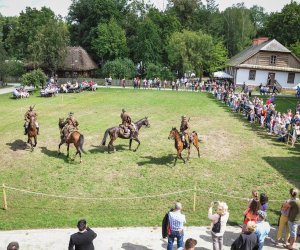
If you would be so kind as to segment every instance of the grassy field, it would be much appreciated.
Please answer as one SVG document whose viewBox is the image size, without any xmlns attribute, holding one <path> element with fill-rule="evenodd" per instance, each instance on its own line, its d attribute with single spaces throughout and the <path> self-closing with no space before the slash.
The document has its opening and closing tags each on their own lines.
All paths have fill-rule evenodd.
<svg viewBox="0 0 300 250">
<path fill-rule="evenodd" d="M 243 218 L 242 211 L 247 207 L 247 202 L 239 198 L 249 198 L 252 188 L 267 193 L 271 200 L 280 200 L 269 202 L 269 219 L 271 223 L 277 223 L 281 200 L 287 199 L 289 188 L 295 186 L 300 188 L 300 145 L 293 149 L 267 135 L 266 131 L 248 123 L 240 114 L 233 114 L 222 104 L 213 99 L 210 94 L 202 93 L 134 90 L 130 89 L 100 89 L 96 92 L 60 95 L 52 98 L 43 98 L 35 96 L 22 100 L 11 100 L 8 95 L 0 95 L 1 124 L 0 183 L 11 187 L 67 197 L 92 198 L 90 199 L 73 199 L 49 197 L 7 189 L 8 210 L 0 210 L 0 229 L 73 227 L 79 218 L 85 217 L 92 226 L 159 226 L 165 213 L 177 199 L 183 203 L 188 225 L 208 225 L 207 209 L 210 202 L 216 200 L 227 201 L 231 213 L 229 220 L 231 224 L 241 224 Z M 100 146 L 105 129 L 120 124 L 120 113 L 122 108 L 126 109 L 135 121 L 148 115 L 151 128 L 142 128 L 140 134 L 141 146 L 135 153 L 128 150 L 128 140 L 116 140 L 116 153 L 108 154 L 105 147 Z M 176 168 L 172 167 L 175 154 L 174 142 L 167 139 L 172 126 L 179 126 L 182 113 L 191 118 L 190 126 L 199 133 L 201 141 L 201 159 L 197 158 L 196 150 L 192 149 L 191 160 L 186 166 L 179 159 Z M 80 124 L 80 130 L 85 136 L 83 163 L 79 164 L 79 159 L 72 161 L 66 158 L 66 147 L 63 146 L 63 156 L 57 156 L 57 149 L 59 141 L 58 118 L 66 116 L 72 110 Z M 41 129 L 36 150 L 32 153 L 25 145 L 26 138 L 23 134 L 23 116 L 27 108 L 32 104 L 36 105 Z M 277 98 L 277 108 L 283 111 L 290 107 L 294 108 L 297 99 L 289 98 Z M 193 189 L 196 184 L 197 190 L 196 209 L 193 213 L 193 191 L 134 200 L 133 197 L 160 195 Z M 72 145 L 71 155 L 76 153 Z M 0 207 L 4 206 L 1 198 Z"/>
</svg>

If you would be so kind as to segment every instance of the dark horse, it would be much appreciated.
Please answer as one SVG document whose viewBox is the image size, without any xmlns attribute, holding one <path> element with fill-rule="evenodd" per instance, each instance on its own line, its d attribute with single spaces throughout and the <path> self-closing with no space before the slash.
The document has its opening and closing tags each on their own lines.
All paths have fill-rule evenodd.
<svg viewBox="0 0 300 250">
<path fill-rule="evenodd" d="M 27 143 L 29 143 L 31 147 L 32 152 L 33 151 L 37 144 L 37 130 L 35 121 L 35 117 L 31 116 L 28 127 L 27 131 L 29 132 L 27 132 L 28 138 Z M 33 145 L 32 139 L 34 139 L 34 143 Z"/>
<path fill-rule="evenodd" d="M 115 127 L 109 128 L 106 130 L 101 144 L 104 146 L 106 144 L 106 140 L 108 135 L 110 136 L 110 141 L 108 144 L 108 152 L 110 152 L 110 148 L 111 148 L 114 150 L 113 142 L 118 138 L 127 139 L 131 139 L 130 140 L 129 145 L 129 150 L 131 150 L 132 140 L 130 137 L 130 133 L 124 133 L 124 129 L 119 126 L 117 126 Z M 136 130 L 133 135 L 133 138 L 138 144 L 134 152 L 138 149 L 140 144 L 140 140 L 138 139 L 139 131 L 142 126 L 150 127 L 150 124 L 147 117 L 144 118 L 134 123 Z"/>
<path fill-rule="evenodd" d="M 76 149 L 76 153 L 74 157 L 75 160 L 76 155 L 79 154 L 80 158 L 80 162 L 82 162 L 81 156 L 81 152 L 83 152 L 83 150 L 84 136 L 80 133 L 77 131 L 73 131 L 68 137 L 66 141 L 63 135 L 61 138 L 61 142 L 59 144 L 58 154 L 60 155 L 60 148 L 63 143 L 66 143 L 67 145 L 67 157 L 69 157 L 69 145 L 73 143 Z M 65 125 L 66 123 L 63 118 L 60 118 L 59 121 L 59 128 L 62 129 Z"/>
<path fill-rule="evenodd" d="M 198 152 L 198 156 L 200 159 L 199 142 L 198 134 L 194 131 L 189 135 L 189 141 L 188 145 L 185 145 L 182 141 L 179 131 L 178 131 L 175 127 L 171 129 L 168 139 L 174 139 L 175 141 L 175 147 L 177 151 L 177 155 L 175 159 L 174 165 L 175 167 L 178 157 L 184 161 L 182 162 L 186 163 L 187 160 L 188 162 L 190 155 L 190 145 L 193 144 L 196 148 Z M 186 149 L 188 150 L 188 154 L 187 159 L 186 161 L 183 159 L 182 154 L 181 154 L 184 149 Z"/>
</svg>

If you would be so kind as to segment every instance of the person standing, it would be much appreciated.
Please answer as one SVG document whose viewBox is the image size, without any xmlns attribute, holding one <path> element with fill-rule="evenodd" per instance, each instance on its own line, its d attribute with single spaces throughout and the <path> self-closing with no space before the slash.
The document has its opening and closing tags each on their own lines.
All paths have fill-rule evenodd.
<svg viewBox="0 0 300 250">
<path fill-rule="evenodd" d="M 288 204 L 289 209 L 288 222 L 290 233 L 290 245 L 286 247 L 289 249 L 293 249 L 293 246 L 296 240 L 297 232 L 297 230 L 300 225 L 300 200 L 298 199 L 294 200 L 290 200 Z"/>
<path fill-rule="evenodd" d="M 212 224 L 211 223 L 212 228 L 211 232 L 213 244 L 213 250 L 222 250 L 223 248 L 223 236 L 226 229 L 226 224 L 228 220 L 229 216 L 228 207 L 226 203 L 224 202 L 212 202 L 210 205 L 208 212 L 208 218 L 211 220 Z M 217 212 L 213 215 L 212 210 L 214 205 L 217 205 Z"/>
<path fill-rule="evenodd" d="M 181 213 L 182 209 L 182 204 L 178 202 L 176 202 L 175 205 L 174 210 L 169 212 L 169 219 L 170 229 L 170 233 L 168 236 L 168 241 L 167 250 L 173 250 L 173 245 L 175 237 L 177 240 L 177 248 L 183 247 L 183 237 L 184 239 L 183 224 L 187 222 L 186 221 L 185 215 L 184 215 Z"/>
<path fill-rule="evenodd" d="M 256 225 L 257 223 L 256 232 L 257 237 L 258 235 L 259 246 L 258 250 L 262 250 L 264 245 L 264 241 L 265 239 L 268 235 L 270 231 L 270 227 L 269 223 L 265 221 L 267 215 L 265 211 L 259 210 L 258 213 L 258 219 Z"/>
<path fill-rule="evenodd" d="M 97 237 L 97 234 L 91 229 L 87 226 L 87 224 L 86 220 L 83 219 L 78 221 L 77 226 L 79 232 L 76 233 L 71 235 L 70 237 L 69 246 L 68 250 L 74 250 L 74 246 L 75 248 L 75 250 L 94 250 L 93 240 Z"/>
</svg>

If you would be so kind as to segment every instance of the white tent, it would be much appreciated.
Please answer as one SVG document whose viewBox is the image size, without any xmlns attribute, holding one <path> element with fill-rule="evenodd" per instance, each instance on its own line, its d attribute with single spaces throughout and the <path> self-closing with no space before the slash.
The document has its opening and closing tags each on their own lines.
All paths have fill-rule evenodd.
<svg viewBox="0 0 300 250">
<path fill-rule="evenodd" d="M 222 71 L 216 71 L 218 72 L 214 72 L 213 75 L 214 78 L 227 79 L 232 79 L 234 78 L 230 75 Z"/>
</svg>

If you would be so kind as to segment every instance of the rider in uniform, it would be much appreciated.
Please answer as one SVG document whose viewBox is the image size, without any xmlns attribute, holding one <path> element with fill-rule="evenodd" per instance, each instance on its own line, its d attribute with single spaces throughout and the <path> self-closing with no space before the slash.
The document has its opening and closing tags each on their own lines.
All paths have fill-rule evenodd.
<svg viewBox="0 0 300 250">
<path fill-rule="evenodd" d="M 120 116 L 122 121 L 121 127 L 123 128 L 125 133 L 127 133 L 127 129 L 131 130 L 130 131 L 130 139 L 133 139 L 133 135 L 135 131 L 135 129 L 132 123 L 131 117 L 126 113 L 125 109 L 122 109 L 122 112 Z"/>
<path fill-rule="evenodd" d="M 62 136 L 63 136 L 65 141 L 66 141 L 69 135 L 73 132 L 78 130 L 77 126 L 79 125 L 78 121 L 74 118 L 73 114 L 75 113 L 71 112 L 70 111 L 68 119 L 67 117 L 65 123 L 66 125 L 63 127 L 62 132 Z"/>
<path fill-rule="evenodd" d="M 37 113 L 34 111 L 33 110 L 34 107 L 32 106 L 30 106 L 28 111 L 26 112 L 24 116 L 25 120 L 25 122 L 24 126 L 25 130 L 24 135 L 26 135 L 28 131 L 28 128 L 31 117 L 34 117 L 35 121 L 35 123 L 37 130 L 37 134 L 39 134 L 39 126 L 37 120 Z"/>
<path fill-rule="evenodd" d="M 181 118 L 180 133 L 181 131 L 182 141 L 186 147 L 188 144 L 188 139 L 189 131 L 188 133 L 189 128 L 189 124 L 187 119 L 185 115 L 184 114 Z"/>
</svg>

